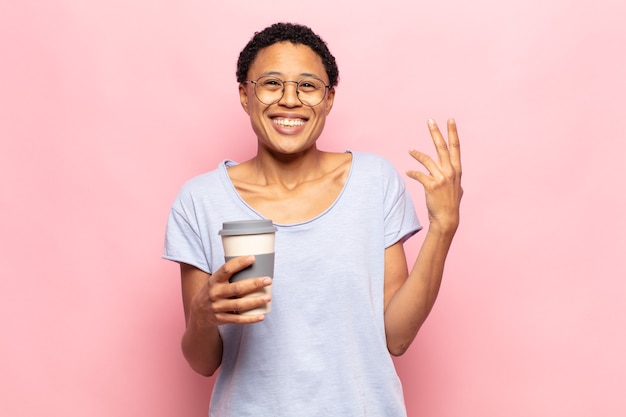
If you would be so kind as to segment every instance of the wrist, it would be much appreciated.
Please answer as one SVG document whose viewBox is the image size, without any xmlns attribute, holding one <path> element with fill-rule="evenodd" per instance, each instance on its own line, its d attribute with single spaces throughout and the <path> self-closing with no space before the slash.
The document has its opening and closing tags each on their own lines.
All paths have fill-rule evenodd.
<svg viewBox="0 0 626 417">
<path fill-rule="evenodd" d="M 207 329 L 217 329 L 217 324 L 212 322 L 208 318 L 209 316 L 207 312 L 192 305 L 190 309 L 190 313 L 186 325 L 187 329 L 194 331 L 207 331 Z"/>
<path fill-rule="evenodd" d="M 438 234 L 454 236 L 459 225 L 459 220 L 458 218 L 452 219 L 444 221 L 436 219 L 430 219 L 429 228 L 429 232 L 431 231 Z"/>
</svg>

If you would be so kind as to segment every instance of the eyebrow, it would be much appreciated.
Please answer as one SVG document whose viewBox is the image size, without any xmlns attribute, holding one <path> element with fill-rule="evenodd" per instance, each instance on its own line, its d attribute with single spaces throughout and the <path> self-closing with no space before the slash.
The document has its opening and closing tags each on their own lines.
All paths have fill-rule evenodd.
<svg viewBox="0 0 626 417">
<path fill-rule="evenodd" d="M 262 76 L 270 76 L 268 75 L 277 76 L 283 76 L 284 74 L 278 71 L 268 71 L 270 72 L 263 73 Z M 317 75 L 312 73 L 301 73 L 300 76 L 305 77 L 311 77 L 318 78 L 322 79 Z"/>
</svg>

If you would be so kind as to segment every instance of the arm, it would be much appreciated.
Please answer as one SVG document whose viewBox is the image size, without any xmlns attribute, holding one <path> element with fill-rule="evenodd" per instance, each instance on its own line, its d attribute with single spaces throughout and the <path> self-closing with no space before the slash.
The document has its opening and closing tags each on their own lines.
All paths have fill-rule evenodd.
<svg viewBox="0 0 626 417">
<path fill-rule="evenodd" d="M 181 343 L 181 347 L 185 358 L 193 369 L 200 374 L 210 376 L 219 368 L 222 358 L 222 342 L 218 329 L 218 325 L 231 323 L 238 324 L 249 324 L 264 320 L 264 315 L 252 316 L 237 315 L 235 311 L 243 311 L 259 307 L 270 300 L 266 297 L 259 297 L 242 299 L 237 297 L 250 293 L 271 284 L 271 278 L 251 278 L 232 284 L 227 281 L 233 273 L 245 268 L 254 262 L 254 257 L 240 257 L 231 260 L 225 264 L 217 271 L 211 275 L 191 265 L 181 263 L 181 283 L 186 326 Z"/>
<path fill-rule="evenodd" d="M 411 155 L 428 170 L 429 174 L 413 171 L 406 173 L 412 178 L 418 181 L 424 186 L 429 217 L 429 229 L 413 267 L 409 274 L 402 242 L 398 242 L 385 250 L 385 325 L 388 349 L 394 355 L 402 355 L 409 346 L 434 305 L 441 283 L 446 258 L 459 222 L 459 208 L 462 195 L 461 178 L 460 147 L 455 122 L 451 118 L 448 122 L 448 146 L 434 121 L 429 121 L 429 126 L 440 162 L 435 163 L 429 156 L 417 151 L 410 151 Z"/>
</svg>

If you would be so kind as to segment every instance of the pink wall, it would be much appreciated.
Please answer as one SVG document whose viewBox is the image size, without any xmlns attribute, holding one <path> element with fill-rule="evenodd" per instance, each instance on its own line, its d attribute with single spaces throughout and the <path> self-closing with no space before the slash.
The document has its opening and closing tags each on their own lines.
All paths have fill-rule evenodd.
<svg viewBox="0 0 626 417">
<path fill-rule="evenodd" d="M 450 258 L 440 298 L 430 318 L 407 355 L 397 360 L 411 416 L 577 417 L 626 415 L 626 243 L 624 155 L 626 151 L 626 34 L 622 21 L 626 11 L 622 1 L 419 1 L 343 2 L 322 0 L 305 7 L 290 1 L 255 2 L 161 1 L 0 1 L 0 329 L 0 416 L 205 416 L 211 382 L 193 374 L 178 351 L 183 320 L 176 266 L 160 259 L 164 225 L 171 200 L 184 179 L 214 167 L 224 156 L 242 160 L 254 153 L 254 140 L 238 101 L 234 72 L 236 56 L 253 32 L 278 19 L 309 24 L 326 38 L 338 59 L 342 79 L 321 146 L 334 150 L 349 148 L 375 152 L 389 157 L 401 172 L 413 166 L 407 148 L 431 149 L 425 119 L 456 117 L 462 137 L 465 193 L 462 224 Z M 420 186 L 409 183 L 420 215 L 425 216 Z M 420 242 L 418 238 L 406 248 L 413 258 Z"/>
</svg>

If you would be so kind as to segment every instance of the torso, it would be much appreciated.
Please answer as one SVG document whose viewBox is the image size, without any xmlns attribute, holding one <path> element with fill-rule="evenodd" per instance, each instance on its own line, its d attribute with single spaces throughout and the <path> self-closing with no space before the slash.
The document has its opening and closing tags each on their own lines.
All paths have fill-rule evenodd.
<svg viewBox="0 0 626 417">
<path fill-rule="evenodd" d="M 320 167 L 319 172 L 309 174 L 307 179 L 292 186 L 287 186 L 282 183 L 273 183 L 265 181 L 265 177 L 254 168 L 253 164 L 245 163 L 229 168 L 228 173 L 235 188 L 242 199 L 251 207 L 263 216 L 279 224 L 292 224 L 304 222 L 320 215 L 330 207 L 340 194 L 347 180 L 351 167 L 352 157 L 351 153 L 322 153 L 323 157 L 320 161 Z"/>
</svg>

